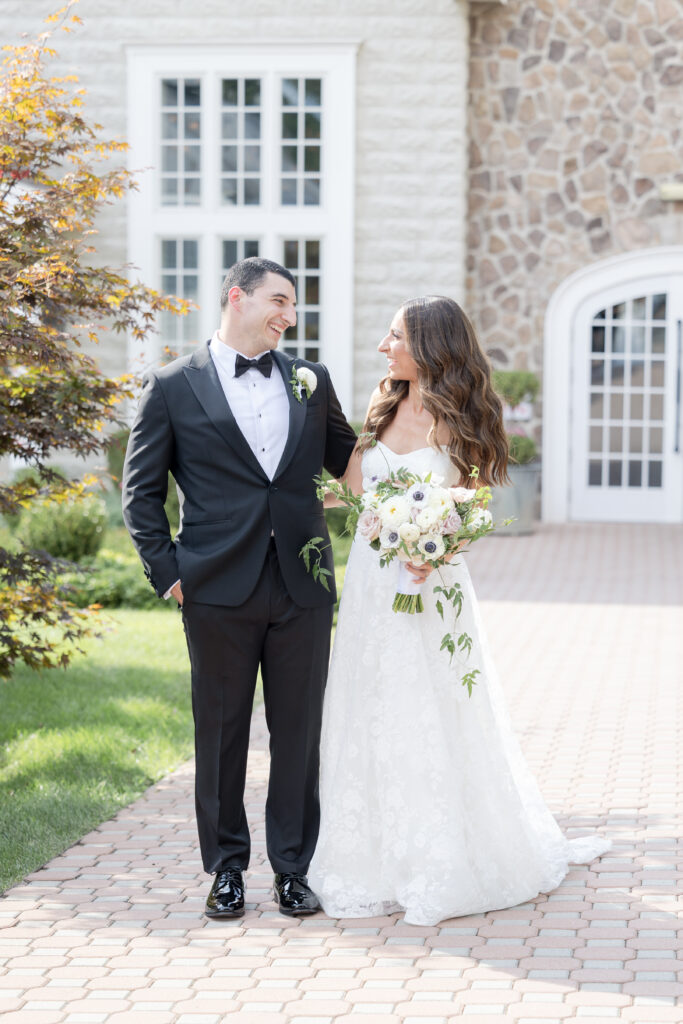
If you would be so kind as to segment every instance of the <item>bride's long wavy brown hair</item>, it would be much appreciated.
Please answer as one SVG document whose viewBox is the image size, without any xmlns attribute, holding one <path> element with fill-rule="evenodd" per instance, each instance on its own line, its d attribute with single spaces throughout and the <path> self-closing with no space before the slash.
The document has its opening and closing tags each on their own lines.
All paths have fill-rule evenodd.
<svg viewBox="0 0 683 1024">
<path fill-rule="evenodd" d="M 407 336 L 408 349 L 417 366 L 417 375 L 423 406 L 434 418 L 427 438 L 431 446 L 438 447 L 437 436 L 449 436 L 445 445 L 465 484 L 473 466 L 479 467 L 479 483 L 494 485 L 507 483 L 508 442 L 503 426 L 502 403 L 492 386 L 490 364 L 479 343 L 469 320 L 455 300 L 440 296 L 424 296 L 407 301 L 401 308 Z M 409 385 L 407 381 L 394 380 L 387 376 L 379 383 L 380 397 L 373 404 L 364 425 L 360 448 L 365 449 L 381 436 L 395 416 L 400 402 L 408 395 Z"/>
</svg>

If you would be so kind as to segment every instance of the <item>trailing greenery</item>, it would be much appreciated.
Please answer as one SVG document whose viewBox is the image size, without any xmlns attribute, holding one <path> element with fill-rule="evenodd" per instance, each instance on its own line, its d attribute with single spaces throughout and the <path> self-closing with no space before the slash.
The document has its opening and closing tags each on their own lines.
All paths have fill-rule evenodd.
<svg viewBox="0 0 683 1024">
<path fill-rule="evenodd" d="M 11 679 L 0 684 L 0 890 L 16 882 L 79 839 L 192 754 L 193 738 L 188 660 L 180 617 L 159 611 L 145 613 L 121 611 L 105 619 L 103 640 L 88 640 L 85 654 L 75 656 L 65 672 L 36 672 L 17 666 Z"/>
</svg>

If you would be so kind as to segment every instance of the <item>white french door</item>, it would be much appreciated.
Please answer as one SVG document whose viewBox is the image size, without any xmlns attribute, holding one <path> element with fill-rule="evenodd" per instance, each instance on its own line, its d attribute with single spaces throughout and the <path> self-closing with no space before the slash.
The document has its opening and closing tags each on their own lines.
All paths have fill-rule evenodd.
<svg viewBox="0 0 683 1024">
<path fill-rule="evenodd" d="M 625 285 L 616 285 L 583 302 L 575 316 L 572 349 L 570 491 L 570 517 L 575 520 L 679 522 L 683 519 L 683 446 L 681 418 L 683 293 L 683 272 L 666 276 L 645 277 Z"/>
</svg>

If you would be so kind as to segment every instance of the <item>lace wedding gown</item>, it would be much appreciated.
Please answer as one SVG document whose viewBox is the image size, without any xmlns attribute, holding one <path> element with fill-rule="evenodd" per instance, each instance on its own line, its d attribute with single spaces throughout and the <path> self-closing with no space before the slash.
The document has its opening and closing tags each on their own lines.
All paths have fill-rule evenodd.
<svg viewBox="0 0 683 1024">
<path fill-rule="evenodd" d="M 378 554 L 361 538 L 355 539 L 349 558 L 325 700 L 321 745 L 321 830 L 308 879 L 331 917 L 370 917 L 404 909 L 406 923 L 429 926 L 447 918 L 514 906 L 556 888 L 568 871 L 568 862 L 589 862 L 611 845 L 598 836 L 567 841 L 546 806 L 515 739 L 482 630 L 475 595 L 463 556 L 441 572 L 447 582 L 460 582 L 465 599 L 456 632 L 466 631 L 474 641 L 468 659 L 456 654 L 450 666 L 448 654 L 439 650 L 441 638 L 454 625 L 438 617 L 432 588 L 438 580 L 435 573 L 423 586 L 424 613 L 411 615 L 392 612 L 399 563 L 380 568 Z M 400 455 L 379 442 L 363 456 L 363 477 L 381 476 L 402 466 L 422 476 L 431 470 L 451 486 L 458 476 L 446 453 L 427 448 Z M 477 666 L 480 670 L 471 698 L 461 683 L 462 674 Z"/>
</svg>

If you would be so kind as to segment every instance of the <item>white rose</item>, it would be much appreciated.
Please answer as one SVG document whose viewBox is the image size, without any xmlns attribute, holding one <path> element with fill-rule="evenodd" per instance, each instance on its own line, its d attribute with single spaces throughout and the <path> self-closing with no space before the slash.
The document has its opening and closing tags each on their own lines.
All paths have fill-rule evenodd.
<svg viewBox="0 0 683 1024">
<path fill-rule="evenodd" d="M 484 525 L 489 526 L 492 521 L 492 515 L 487 509 L 474 509 L 468 516 L 465 523 L 468 532 L 473 533 L 480 529 Z"/>
<path fill-rule="evenodd" d="M 468 503 L 473 499 L 476 493 L 474 489 L 462 487 L 449 487 L 449 492 L 454 502 L 458 504 Z"/>
<path fill-rule="evenodd" d="M 317 378 L 314 372 L 308 368 L 304 367 L 297 368 L 296 374 L 297 378 L 300 382 L 307 390 L 310 395 L 317 389 Z"/>
<path fill-rule="evenodd" d="M 426 507 L 419 512 L 415 519 L 416 524 L 420 527 L 421 530 L 429 530 L 434 526 L 437 521 L 438 517 L 437 513 L 430 507 Z"/>
<path fill-rule="evenodd" d="M 416 543 L 420 536 L 420 530 L 418 526 L 409 522 L 401 524 L 398 531 L 402 539 L 408 544 Z"/>
<path fill-rule="evenodd" d="M 446 489 L 439 487 L 432 488 L 428 497 L 428 503 L 429 507 L 435 510 L 440 517 L 448 514 L 454 508 L 454 501 L 452 497 Z"/>
<path fill-rule="evenodd" d="M 442 535 L 437 534 L 429 534 L 422 537 L 418 543 L 418 549 L 427 560 L 434 561 L 441 557 L 445 551 L 445 546 Z"/>
<path fill-rule="evenodd" d="M 384 527 L 389 528 L 398 528 L 401 524 L 410 520 L 410 504 L 404 496 L 399 495 L 384 500 L 379 506 L 378 511 Z"/>
</svg>

